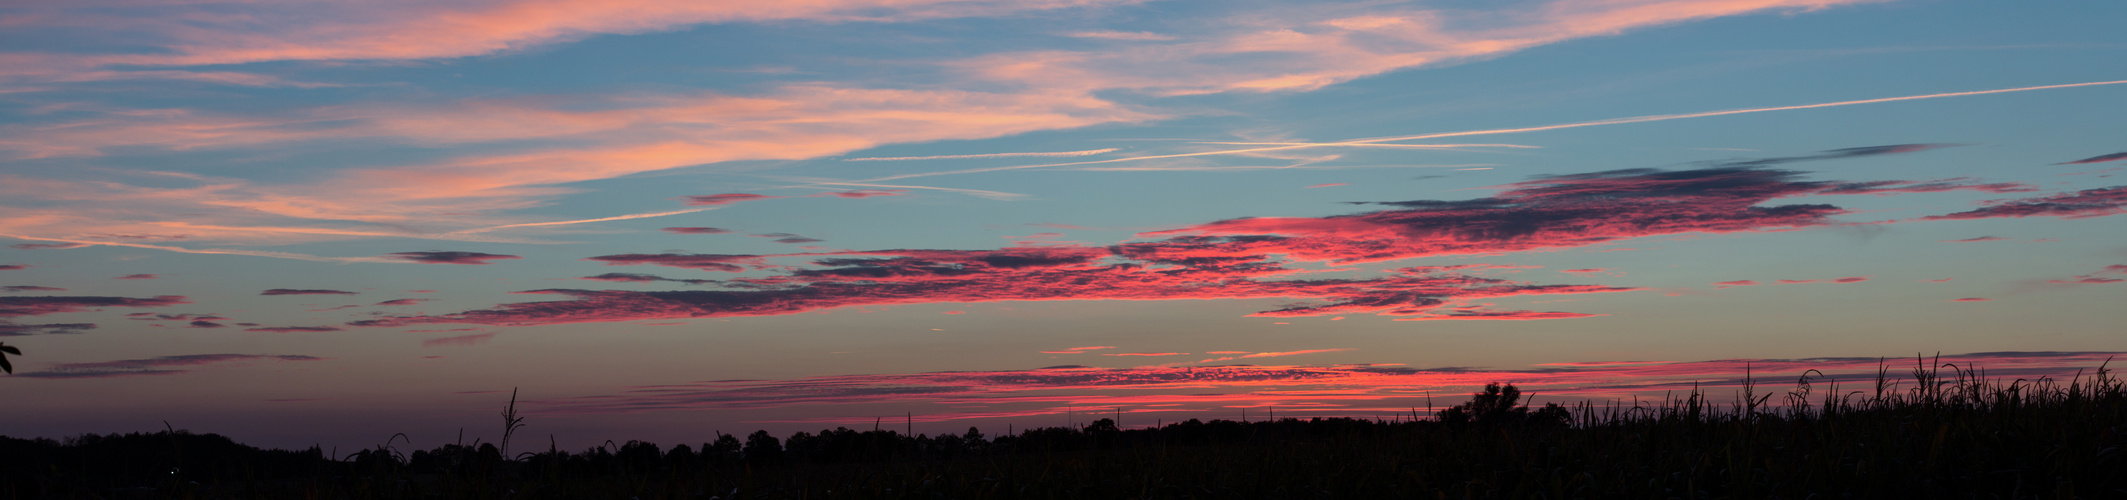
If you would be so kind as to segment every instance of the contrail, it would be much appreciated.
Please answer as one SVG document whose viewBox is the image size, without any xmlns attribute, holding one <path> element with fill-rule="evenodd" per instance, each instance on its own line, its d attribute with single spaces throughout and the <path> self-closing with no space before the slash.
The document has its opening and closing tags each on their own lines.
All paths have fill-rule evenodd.
<svg viewBox="0 0 2127 500">
<path fill-rule="evenodd" d="M 324 262 L 410 263 L 405 261 L 376 257 L 328 257 L 296 253 L 282 252 L 224 249 L 197 249 L 160 245 L 33 237 L 9 234 L 0 234 L 0 236 L 26 240 L 70 243 L 84 245 L 99 245 L 160 250 L 180 253 L 238 255 Z"/>
<path fill-rule="evenodd" d="M 466 234 L 484 232 L 508 228 L 566 225 L 658 217 L 698 212 L 717 209 L 722 207 L 708 207 L 703 208 L 653 213 L 632 214 L 592 219 L 528 223 L 493 226 L 455 231 L 448 234 Z"/>
<path fill-rule="evenodd" d="M 2127 84 L 2127 80 L 2106 81 L 1931 94 L 1798 105 L 1677 114 L 1642 116 L 1519 128 L 1491 129 L 1377 138 L 1337 142 L 1285 145 L 1217 151 L 1142 156 L 1090 161 L 971 169 L 937 172 L 905 174 L 871 179 L 866 182 L 890 181 L 909 178 L 1095 164 L 1203 156 L 1227 155 L 1321 147 L 1332 147 L 1439 138 L 1535 132 L 1563 129 L 1754 113 L 1834 107 L 1904 101 L 2095 86 Z"/>
</svg>

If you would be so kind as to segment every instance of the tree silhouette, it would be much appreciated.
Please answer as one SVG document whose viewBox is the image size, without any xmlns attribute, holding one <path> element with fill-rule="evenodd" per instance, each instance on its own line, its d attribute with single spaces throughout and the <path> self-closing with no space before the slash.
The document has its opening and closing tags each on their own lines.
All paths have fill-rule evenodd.
<svg viewBox="0 0 2127 500">
<path fill-rule="evenodd" d="M 1474 393 L 1469 401 L 1438 412 L 1438 421 L 1454 424 L 1476 423 L 1481 424 L 1538 423 L 1567 423 L 1569 415 L 1565 409 L 1555 403 L 1549 403 L 1532 414 L 1526 406 L 1516 406 L 1521 402 L 1522 392 L 1513 385 L 1494 382 L 1486 385 L 1483 392 Z"/>
<path fill-rule="evenodd" d="M 4 370 L 8 374 L 12 375 L 12 364 L 6 358 L 6 354 L 21 355 L 21 351 L 17 348 L 12 346 L 6 346 L 4 342 L 0 342 L 0 370 Z"/>
</svg>

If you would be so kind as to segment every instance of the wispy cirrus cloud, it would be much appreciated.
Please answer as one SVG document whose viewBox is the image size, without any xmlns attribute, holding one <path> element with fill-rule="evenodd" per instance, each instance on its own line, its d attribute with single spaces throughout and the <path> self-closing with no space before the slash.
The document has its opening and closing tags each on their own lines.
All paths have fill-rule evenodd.
<svg viewBox="0 0 2127 500">
<path fill-rule="evenodd" d="M 17 374 L 18 377 L 61 379 L 96 378 L 139 376 L 173 375 L 189 372 L 201 367 L 234 365 L 254 361 L 319 361 L 327 358 L 302 355 L 199 354 L 97 362 L 57 364 L 45 370 Z"/>
<path fill-rule="evenodd" d="M 667 227 L 660 230 L 665 232 L 676 234 L 721 234 L 732 233 L 733 231 L 726 229 L 711 227 Z"/>
<path fill-rule="evenodd" d="M 1032 157 L 1067 157 L 1090 156 L 1118 151 L 1118 148 L 1105 148 L 1101 149 L 1059 152 L 1028 152 L 927 156 L 893 157 L 872 157 L 846 158 L 841 161 L 914 161 L 937 160 L 980 159 Z"/>
<path fill-rule="evenodd" d="M 713 206 L 726 205 L 740 202 L 779 198 L 783 197 L 746 193 L 726 193 L 722 194 L 689 196 L 683 197 L 684 204 L 699 206 Z"/>
</svg>

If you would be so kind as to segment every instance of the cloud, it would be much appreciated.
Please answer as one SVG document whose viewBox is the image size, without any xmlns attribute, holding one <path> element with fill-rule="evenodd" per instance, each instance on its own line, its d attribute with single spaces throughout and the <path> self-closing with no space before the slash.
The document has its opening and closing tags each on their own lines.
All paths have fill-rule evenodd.
<svg viewBox="0 0 2127 500">
<path fill-rule="evenodd" d="M 720 234 L 731 233 L 732 231 L 726 229 L 710 227 L 667 227 L 661 229 L 662 231 L 677 234 Z"/>
<path fill-rule="evenodd" d="M 417 252 L 397 252 L 388 255 L 391 257 L 426 264 L 488 265 L 490 260 L 509 260 L 522 259 L 518 256 L 458 251 L 419 251 Z"/>
<path fill-rule="evenodd" d="M 6 265 L 0 265 L 0 270 L 19 270 L 28 268 L 28 266 L 23 265 L 11 264 Z"/>
<path fill-rule="evenodd" d="M 58 364 L 47 370 L 18 374 L 17 377 L 46 378 L 101 378 L 131 376 L 171 375 L 189 372 L 189 368 L 181 369 L 177 367 L 197 367 L 235 364 L 250 361 L 317 361 L 327 359 L 305 355 L 197 354 L 99 362 Z"/>
<path fill-rule="evenodd" d="M 1855 276 L 1853 277 L 1844 277 L 1831 280 L 1832 283 L 1839 283 L 1843 284 L 1848 283 L 1854 283 L 1868 281 L 1872 276 Z"/>
<path fill-rule="evenodd" d="M 203 320 L 196 320 L 189 323 L 187 328 L 201 328 L 205 329 L 220 328 L 226 328 L 227 326 L 219 323 Z"/>
<path fill-rule="evenodd" d="M 323 289 L 291 289 L 277 288 L 263 291 L 258 295 L 267 296 L 290 295 L 355 295 L 359 293 L 357 292 Z"/>
<path fill-rule="evenodd" d="M 1085 347 L 1075 347 L 1060 351 L 1039 351 L 1045 354 L 1077 354 L 1095 350 L 1114 349 L 1118 346 L 1087 346 Z"/>
<path fill-rule="evenodd" d="M 1763 205 L 1778 198 L 1831 194 L 1885 194 L 1912 190 L 1997 189 L 2004 185 L 1942 181 L 1925 183 L 1904 181 L 1844 182 L 1801 181 L 1796 171 L 1722 167 L 1673 171 L 1638 169 L 1545 177 L 1511 184 L 1492 197 L 1450 201 L 1370 202 L 1403 209 L 1316 218 L 1261 217 L 1228 220 L 1139 235 L 1172 237 L 1162 242 L 1119 244 L 1120 253 L 1136 259 L 1158 262 L 1178 262 L 1196 258 L 1238 258 L 1277 253 L 1296 260 L 1358 263 L 1450 254 L 1477 254 L 1586 246 L 1615 240 L 1669 234 L 1754 232 L 1819 226 L 1848 211 L 1826 204 Z"/>
<path fill-rule="evenodd" d="M 807 197 L 835 197 L 849 199 L 860 199 L 872 197 L 889 196 L 902 196 L 907 195 L 907 190 L 856 190 L 852 191 L 828 192 L 809 195 Z"/>
<path fill-rule="evenodd" d="M 1814 279 L 1792 280 L 1782 279 L 1775 282 L 1777 284 L 1797 284 L 1816 283 L 1821 280 Z"/>
<path fill-rule="evenodd" d="M 683 197 L 686 205 L 701 206 L 707 206 L 726 205 L 740 202 L 781 198 L 783 197 L 744 193 L 727 193 L 723 194 L 689 196 Z"/>
<path fill-rule="evenodd" d="M 155 274 L 131 274 L 114 278 L 112 279 L 131 280 L 146 280 L 159 279 L 159 276 Z"/>
<path fill-rule="evenodd" d="M 342 328 L 331 326 L 290 326 L 288 327 L 266 327 L 248 328 L 243 331 L 252 332 L 286 333 L 301 332 L 325 332 L 342 331 Z"/>
<path fill-rule="evenodd" d="M 1600 314 L 1553 311 L 1495 311 L 1452 304 L 1491 297 L 1624 291 L 1633 289 L 1590 285 L 1539 285 L 1441 272 L 1467 267 L 1409 267 L 1388 278 L 1335 280 L 1266 280 L 1296 273 L 1285 261 L 1345 263 L 1381 261 L 1450 254 L 1481 254 L 1586 246 L 1621 239 L 1670 234 L 1768 231 L 1825 225 L 1844 209 L 1825 204 L 1764 205 L 1778 198 L 1819 195 L 2017 189 L 2022 185 L 1969 183 L 1961 180 L 1837 182 L 1799 180 L 1796 172 L 1755 168 L 1721 167 L 1678 171 L 1639 169 L 1544 177 L 1507 185 L 1498 195 L 1470 200 L 1381 202 L 1399 209 L 1315 218 L 1247 218 L 1139 234 L 1162 239 L 1096 247 L 1062 245 L 991 250 L 893 250 L 771 255 L 629 254 L 589 257 L 613 265 L 643 264 L 729 272 L 765 269 L 775 275 L 728 280 L 724 290 L 638 292 L 614 290 L 546 289 L 519 293 L 565 295 L 569 300 L 510 304 L 449 315 L 382 318 L 349 323 L 358 326 L 395 326 L 424 323 L 515 325 L 794 314 L 851 306 L 922 303 L 1057 300 L 1313 299 L 1321 301 L 1256 312 L 1259 318 L 1371 313 L 1411 320 L 1536 320 L 1592 317 Z M 769 259 L 812 258 L 808 265 L 770 264 Z M 1867 276 L 1832 280 L 1847 283 L 1866 280 Z"/>
<path fill-rule="evenodd" d="M 2080 160 L 2059 163 L 2056 165 L 2075 164 L 2085 164 L 2100 163 L 2127 159 L 2127 152 L 2121 152 L 2091 157 Z"/>
<path fill-rule="evenodd" d="M 1161 357 L 1170 356 L 1187 355 L 1190 353 L 1170 352 L 1163 352 L 1159 353 L 1103 353 L 1102 356 L 1116 356 L 1139 357 Z"/>
<path fill-rule="evenodd" d="M 1751 280 L 1738 280 L 1734 281 L 1714 282 L 1715 288 L 1722 288 L 1744 286 L 1753 286 L 1761 284 Z"/>
<path fill-rule="evenodd" d="M 766 266 L 764 257 L 752 255 L 704 254 L 668 254 L 623 254 L 591 257 L 583 260 L 603 261 L 610 265 L 627 265 L 650 264 L 662 266 L 740 273 L 745 270 L 741 265 L 760 267 Z"/>
<path fill-rule="evenodd" d="M 1824 151 L 1813 155 L 1713 162 L 1717 166 L 1736 167 L 1766 167 L 1786 163 L 1843 159 L 1916 152 L 1949 147 L 1960 146 L 1957 144 L 1901 144 L 1893 145 L 1847 148 Z"/>
<path fill-rule="evenodd" d="M 1258 358 L 1281 357 L 1321 353 L 1351 351 L 1355 349 L 1348 348 L 1337 348 L 1335 349 L 1322 349 L 1276 352 L 1265 352 L 1247 353 L 1243 351 L 1211 351 L 1206 354 L 1244 354 L 1240 356 L 1232 356 L 1201 360 L 1197 363 L 1207 363 L 1243 359 Z"/>
<path fill-rule="evenodd" d="M 470 346 L 483 344 L 491 340 L 500 332 L 486 332 L 431 339 L 422 341 L 422 347 L 455 346 Z"/>
<path fill-rule="evenodd" d="M 1118 151 L 1117 147 L 1104 149 L 1060 152 L 1032 152 L 931 156 L 901 157 L 881 157 L 847 158 L 842 161 L 914 161 L 960 159 L 982 159 L 1028 157 L 1069 157 L 1088 156 Z"/>
<path fill-rule="evenodd" d="M 677 282 L 689 284 L 701 284 L 716 283 L 716 280 L 686 279 L 676 279 L 647 274 L 631 273 L 605 273 L 600 275 L 577 278 L 584 280 L 618 282 L 646 283 L 651 282 Z"/>
<path fill-rule="evenodd" d="M 0 290 L 11 292 L 38 291 L 66 291 L 65 288 L 43 286 L 25 285 L 13 285 L 11 286 L 0 286 Z"/>
<path fill-rule="evenodd" d="M 525 223 L 509 224 L 460 230 L 449 233 L 456 235 L 480 233 L 504 229 L 532 227 L 545 227 L 625 220 L 660 217 L 701 212 L 715 208 L 703 208 L 662 212 L 631 214 L 599 218 L 572 220 Z"/>
<path fill-rule="evenodd" d="M 533 401 L 532 405 L 552 414 L 630 413 L 665 410 L 772 408 L 808 405 L 856 405 L 885 402 L 1023 408 L 1104 407 L 1178 404 L 1175 410 L 1204 410 L 1272 404 L 1281 411 L 1321 405 L 1335 412 L 1351 411 L 1345 405 L 1357 403 L 1387 408 L 1437 410 L 1426 405 L 1456 402 L 1452 397 L 1430 404 L 1427 399 L 1475 390 L 1490 382 L 1511 381 L 1527 392 L 1551 398 L 1610 400 L 1637 396 L 1658 398 L 1666 391 L 1700 389 L 1715 397 L 1740 388 L 1747 369 L 1761 389 L 1771 381 L 1790 380 L 1814 369 L 1813 380 L 1864 381 L 1875 376 L 1880 363 L 1888 363 L 1893 382 L 1910 384 L 1905 368 L 1914 361 L 1871 357 L 1822 357 L 1793 359 L 1729 359 L 1683 362 L 1647 361 L 1582 361 L 1541 364 L 1534 369 L 1510 370 L 1457 367 L 1422 368 L 1376 365 L 1303 366 L 1159 366 L 1128 368 L 1099 368 L 1071 365 L 1038 369 L 826 376 L 779 380 L 714 381 L 627 388 L 616 393 Z M 1991 376 L 2032 379 L 2044 376 L 2064 380 L 2121 352 L 1987 352 L 1935 357 L 1925 361 L 1984 366 Z M 941 408 L 934 419 L 978 418 L 984 415 Z"/>
<path fill-rule="evenodd" d="M 28 243 L 8 245 L 8 248 L 22 250 L 64 249 L 78 248 L 88 246 L 87 244 L 77 243 L 50 243 L 46 244 Z"/>
<path fill-rule="evenodd" d="M 400 306 L 417 305 L 423 302 L 435 300 L 434 299 L 403 298 L 405 299 L 396 299 L 379 302 L 372 305 L 377 306 Z"/>
<path fill-rule="evenodd" d="M 87 323 L 24 324 L 16 323 L 5 320 L 0 320 L 0 337 L 13 336 L 66 334 L 77 334 L 90 330 L 98 328 L 97 324 Z"/>
<path fill-rule="evenodd" d="M 1955 243 L 1978 242 L 2002 241 L 2010 239 L 2009 238 L 1994 236 L 1981 236 L 1977 237 L 1954 240 L 1946 240 L 1936 241 L 1939 243 Z"/>
<path fill-rule="evenodd" d="M 1177 39 L 1173 36 L 1146 32 L 1098 31 L 1069 32 L 1063 36 L 1077 38 L 1086 38 L 1112 40 L 1137 41 L 1164 41 Z"/>
<path fill-rule="evenodd" d="M 1607 268 L 1584 268 L 1582 269 L 1576 269 L 1560 270 L 1561 273 L 1586 274 L 1591 273 L 1602 273 L 1611 271 Z"/>
<path fill-rule="evenodd" d="M 1950 300 L 1953 302 L 1981 302 L 1990 301 L 1993 299 L 1987 298 L 1983 298 L 1971 297 L 1969 298 L 1960 298 Z"/>
<path fill-rule="evenodd" d="M 1925 220 L 1960 220 L 2005 217 L 2021 218 L 2039 216 L 2075 219 L 2096 217 L 2127 213 L 2127 185 L 2084 190 L 2071 194 L 2066 193 L 2043 197 L 1987 201 L 1982 208 L 1949 214 L 1924 217 Z"/>
<path fill-rule="evenodd" d="M 190 304 L 185 296 L 165 295 L 151 298 L 137 298 L 102 296 L 50 296 L 28 297 L 0 297 L 0 318 L 79 312 L 104 307 L 165 307 L 173 305 Z"/>
<path fill-rule="evenodd" d="M 2105 284 L 2127 282 L 2127 279 L 2103 277 L 2102 274 L 2127 274 L 2127 264 L 2108 266 L 2096 272 L 2077 276 L 2071 279 L 2059 279 L 2046 281 L 2049 284 L 2074 285 Z"/>
</svg>

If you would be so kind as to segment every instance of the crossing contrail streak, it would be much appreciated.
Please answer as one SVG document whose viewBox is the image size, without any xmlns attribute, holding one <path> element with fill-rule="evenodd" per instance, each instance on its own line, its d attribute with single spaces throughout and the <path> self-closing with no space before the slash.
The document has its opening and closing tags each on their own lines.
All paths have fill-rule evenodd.
<svg viewBox="0 0 2127 500">
<path fill-rule="evenodd" d="M 2109 85 L 2127 84 L 2127 80 L 2105 81 L 1931 94 L 1809 104 L 1677 114 L 1652 115 L 1530 127 L 1463 131 L 1376 138 L 1324 143 L 1312 143 L 1202 152 L 1169 154 L 1062 163 L 998 167 L 906 174 L 869 179 L 864 182 L 879 182 L 921 177 L 1125 162 L 1177 158 L 1241 154 L 1323 147 L 1335 147 L 1439 138 L 1536 132 L 1553 130 L 1768 112 L 1836 107 L 1892 102 Z"/>
</svg>

